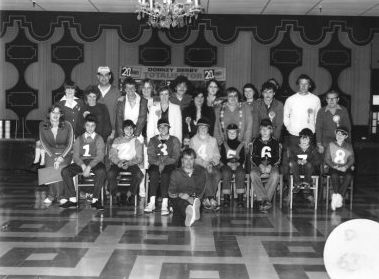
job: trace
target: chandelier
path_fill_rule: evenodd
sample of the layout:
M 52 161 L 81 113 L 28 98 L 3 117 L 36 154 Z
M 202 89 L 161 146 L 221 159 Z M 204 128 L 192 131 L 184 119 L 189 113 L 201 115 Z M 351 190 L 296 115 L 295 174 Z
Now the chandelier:
M 201 12 L 202 8 L 199 4 L 199 0 L 182 0 L 181 2 L 173 0 L 138 0 L 137 8 L 136 13 L 138 13 L 137 19 L 140 20 L 146 16 L 148 24 L 153 27 L 158 28 L 182 27 L 186 25 L 192 23 L 192 17 L 197 18 L 199 13 Z

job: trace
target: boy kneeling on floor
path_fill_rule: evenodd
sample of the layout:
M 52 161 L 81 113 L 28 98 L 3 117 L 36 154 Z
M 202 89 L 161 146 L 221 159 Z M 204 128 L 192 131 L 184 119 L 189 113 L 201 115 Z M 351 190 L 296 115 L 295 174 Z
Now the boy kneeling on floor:
M 73 181 L 73 177 L 80 173 L 82 173 L 84 177 L 89 177 L 92 171 L 94 174 L 94 190 L 91 207 L 100 210 L 104 210 L 104 208 L 101 204 L 99 198 L 101 190 L 105 183 L 106 177 L 106 171 L 104 163 L 103 164 L 105 149 L 105 145 L 102 137 L 95 132 L 96 124 L 96 116 L 90 114 L 86 116 L 84 126 L 85 132 L 75 140 L 73 147 L 73 159 L 74 163 L 64 168 L 61 173 L 64 183 L 64 192 L 68 196 L 60 201 L 60 207 L 67 208 L 77 207 L 78 203 L 76 196 L 75 187 Z
M 173 218 L 172 220 L 174 225 L 181 225 L 190 226 L 200 218 L 200 200 L 204 194 L 206 179 L 206 170 L 200 166 L 194 164 L 196 154 L 193 149 L 188 148 L 182 152 L 181 167 L 173 171 L 171 175 L 168 192 L 173 209 Z

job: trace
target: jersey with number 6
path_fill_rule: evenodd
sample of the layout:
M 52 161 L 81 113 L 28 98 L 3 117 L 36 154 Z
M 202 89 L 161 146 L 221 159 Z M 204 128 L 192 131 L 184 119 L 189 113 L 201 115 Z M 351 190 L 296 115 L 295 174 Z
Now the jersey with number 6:
M 281 157 L 281 148 L 280 143 L 276 139 L 271 137 L 270 140 L 266 141 L 262 141 L 261 137 L 259 137 L 254 139 L 252 143 L 252 151 L 251 158 L 253 165 L 258 166 L 266 160 L 267 164 L 273 165 L 277 165 L 280 163 Z

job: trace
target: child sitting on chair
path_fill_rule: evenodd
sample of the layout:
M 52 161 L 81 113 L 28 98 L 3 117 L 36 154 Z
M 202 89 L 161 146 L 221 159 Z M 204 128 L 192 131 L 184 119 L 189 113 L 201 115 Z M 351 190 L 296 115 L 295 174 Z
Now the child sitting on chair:
M 115 139 L 110 149 L 109 156 L 112 164 L 108 172 L 109 189 L 112 196 L 116 195 L 116 200 L 119 205 L 126 203 L 127 204 L 132 204 L 133 197 L 137 195 L 139 186 L 143 178 L 143 174 L 139 166 L 144 162 L 143 145 L 136 137 L 134 133 L 136 126 L 132 120 L 125 120 L 123 123 L 123 127 L 124 135 Z M 117 191 L 117 176 L 121 170 L 131 172 L 131 187 L 133 195 L 127 195 L 127 199 Z
M 329 167 L 329 171 L 331 178 L 334 194 L 332 194 L 331 207 L 333 211 L 337 208 L 343 207 L 343 198 L 350 183 L 353 177 L 352 172 L 352 167 L 355 161 L 353 148 L 351 144 L 345 141 L 348 137 L 348 129 L 344 127 L 340 126 L 335 130 L 336 137 L 336 141 L 330 142 L 326 150 L 325 157 L 325 164 Z M 342 182 L 341 184 L 340 177 L 342 177 Z
M 224 196 L 224 207 L 230 207 L 230 197 L 231 191 L 230 182 L 232 178 L 232 174 L 235 173 L 235 177 L 236 191 L 238 195 L 237 202 L 238 207 L 244 207 L 243 199 L 243 195 L 245 191 L 245 176 L 246 172 L 243 165 L 245 161 L 245 154 L 244 143 L 241 143 L 238 139 L 238 126 L 235 124 L 229 124 L 227 127 L 227 141 L 222 144 L 220 149 L 222 168 L 221 166 L 222 180 L 222 192 Z
M 90 114 L 85 117 L 85 121 L 84 125 L 85 129 L 85 133 L 76 138 L 73 147 L 73 159 L 74 163 L 62 169 L 61 173 L 64 184 L 64 192 L 68 196 L 64 199 L 61 199 L 60 203 L 62 208 L 68 208 L 77 207 L 78 203 L 76 196 L 76 192 L 73 180 L 73 177 L 81 173 L 85 177 L 89 177 L 91 173 L 94 173 L 94 192 L 92 200 L 91 207 L 100 210 L 104 210 L 104 209 L 99 198 L 101 190 L 105 183 L 106 177 L 106 172 L 104 162 L 103 164 L 105 149 L 105 145 L 102 136 L 101 136 L 95 132 L 96 124 L 97 120 L 95 115 Z
M 312 178 L 315 169 L 320 163 L 320 156 L 315 146 L 312 142 L 313 136 L 313 132 L 309 128 L 305 128 L 300 131 L 299 136 L 299 144 L 289 148 L 289 164 L 293 177 L 294 190 L 292 191 L 295 193 L 299 192 L 300 187 L 304 187 L 304 194 L 307 200 L 313 203 L 314 199 L 309 190 L 313 183 Z M 299 175 L 304 175 L 304 179 L 302 182 Z
M 254 191 L 255 191 L 257 198 L 257 202 L 260 211 L 266 211 L 272 207 L 271 202 L 279 181 L 279 172 L 278 168 L 281 158 L 281 146 L 277 139 L 272 137 L 273 129 L 272 122 L 268 119 L 262 119 L 260 126 L 260 136 L 254 139 L 252 143 L 251 162 L 252 165 L 250 174 Z M 265 187 L 263 184 L 261 178 L 268 178 Z
M 42 145 L 40 141 L 38 141 L 40 140 L 36 141 L 35 154 L 35 158 L 33 164 L 33 165 L 37 165 L 42 166 L 41 167 L 45 165 L 45 150 Z

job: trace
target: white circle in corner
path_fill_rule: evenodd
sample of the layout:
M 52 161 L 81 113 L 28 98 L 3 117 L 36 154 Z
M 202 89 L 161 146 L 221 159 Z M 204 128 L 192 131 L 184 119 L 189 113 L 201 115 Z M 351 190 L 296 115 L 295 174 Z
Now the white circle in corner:
M 331 279 L 353 279 L 360 278 L 364 279 L 379 278 L 379 223 L 368 219 L 354 219 L 341 224 L 333 230 L 327 239 L 324 249 L 324 262 L 327 272 Z

